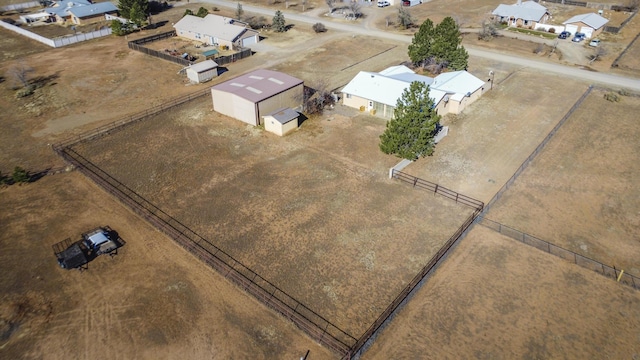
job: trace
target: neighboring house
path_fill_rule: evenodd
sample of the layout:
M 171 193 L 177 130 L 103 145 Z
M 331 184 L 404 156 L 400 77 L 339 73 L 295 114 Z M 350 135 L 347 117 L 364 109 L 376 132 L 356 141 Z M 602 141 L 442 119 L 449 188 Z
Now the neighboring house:
M 535 29 L 537 24 L 544 24 L 549 19 L 550 15 L 547 8 L 533 1 L 524 1 L 518 0 L 518 3 L 511 5 L 501 4 L 491 13 L 497 21 L 508 24 L 508 26 L 525 27 Z
M 179 21 L 174 26 L 177 35 L 187 39 L 199 41 L 210 45 L 227 46 L 230 48 L 237 47 L 246 47 L 259 42 L 259 32 L 248 28 L 246 24 L 227 17 L 209 14 L 203 18 L 191 15 L 186 15 Z
M 416 74 L 411 69 L 401 65 L 388 68 L 379 73 L 361 71 L 342 89 L 343 105 L 369 111 L 378 116 L 386 118 L 392 118 L 397 101 L 412 82 L 418 81 L 430 86 L 429 96 L 434 100 L 436 112 L 441 115 L 452 113 L 456 114 L 462 112 L 464 108 L 479 98 L 484 90 L 485 82 L 477 78 L 464 70 L 444 73 L 434 78 Z
M 87 0 L 59 0 L 61 1 L 56 1 L 52 7 L 46 8 L 42 11 L 51 15 L 53 21 L 64 23 L 69 21 L 75 24 L 85 24 L 100 21 L 105 19 L 105 14 L 114 15 L 118 14 L 118 9 L 113 3 L 109 2 L 96 3 L 94 4 Z
M 200 83 L 208 81 L 219 75 L 217 70 L 218 64 L 212 60 L 205 60 L 205 61 L 194 64 L 190 66 L 186 69 L 186 73 L 187 77 L 191 82 L 196 83 Z
M 213 106 L 215 111 L 239 120 L 251 125 L 263 125 L 263 116 L 271 115 L 284 108 L 298 108 L 302 106 L 304 81 L 283 73 L 270 70 L 260 69 L 216 85 L 211 88 Z
M 595 13 L 588 13 L 574 16 L 563 23 L 565 26 L 565 30 L 573 34 L 580 32 L 585 34 L 587 39 L 594 37 L 600 34 L 603 30 L 605 25 L 609 20 Z
M 271 132 L 280 136 L 283 136 L 299 127 L 299 113 L 291 108 L 283 108 L 263 117 L 263 121 L 265 128 L 265 130 Z

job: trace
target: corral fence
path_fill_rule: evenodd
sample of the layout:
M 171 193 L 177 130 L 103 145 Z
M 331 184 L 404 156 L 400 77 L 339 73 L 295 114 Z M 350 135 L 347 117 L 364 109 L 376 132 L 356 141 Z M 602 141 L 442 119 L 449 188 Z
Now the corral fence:
M 623 58 L 630 48 L 632 48 L 636 42 L 637 42 L 640 37 L 640 33 L 639 32 L 624 50 L 623 50 L 613 62 L 611 66 L 616 68 L 619 67 L 619 61 Z M 623 66 L 623 68 L 627 68 L 629 67 Z M 636 70 L 638 69 L 633 69 Z
M 515 181 L 519 175 L 523 172 L 539 153 L 543 150 L 546 145 L 573 113 L 577 109 L 592 91 L 594 87 L 592 84 L 582 95 L 563 117 L 546 136 L 543 140 L 523 162 L 510 178 L 507 181 L 494 196 L 484 208 L 485 214 L 495 202 L 497 202 Z
M 81 142 L 90 140 L 120 130 L 126 126 L 148 117 L 203 96 L 210 94 L 210 89 L 206 88 L 193 93 L 176 98 L 160 105 L 155 106 L 134 114 L 75 136 L 66 139 L 59 143 L 53 145 L 54 151 L 58 152 L 62 148 L 68 147 Z
M 486 218 L 480 217 L 478 223 L 495 231 L 528 245 L 551 254 L 572 262 L 583 267 L 590 269 L 608 277 L 615 279 L 640 291 L 640 278 L 607 265 L 601 263 L 597 261 L 558 246 L 531 235 Z
M 584 7 L 616 11 L 620 11 L 631 12 L 635 10 L 632 7 L 621 5 L 607 3 L 591 2 L 586 2 L 567 0 L 534 0 L 535 2 L 542 3 L 546 2 L 566 5 Z
M 146 37 L 140 39 L 134 40 L 128 42 L 128 46 L 129 48 L 146 54 L 152 56 L 156 57 L 179 64 L 183 66 L 188 66 L 192 64 L 191 62 L 185 59 L 163 52 L 155 50 L 142 46 L 144 44 L 176 36 L 175 30 L 171 31 Z
M 638 11 L 634 11 L 631 15 L 630 17 L 623 21 L 619 27 L 608 26 L 604 26 L 603 31 L 611 33 L 618 33 L 637 15 Z
M 117 180 L 71 148 L 59 145 L 54 147 L 55 151 L 68 162 L 72 164 L 82 173 L 115 197 L 159 230 L 176 241 L 181 246 L 212 268 L 261 302 L 278 312 L 291 321 L 314 340 L 341 355 L 347 354 L 356 339 L 301 303 L 255 272 L 241 263 L 206 239 L 201 236 Z
M 111 35 L 112 31 L 110 28 L 106 28 L 86 33 L 80 33 L 73 35 L 51 39 L 45 37 L 22 28 L 8 23 L 4 21 L 0 20 L 0 26 L 11 31 L 54 48 L 62 47 L 76 43 Z
M 171 31 L 146 37 L 128 42 L 129 48 L 137 51 L 182 65 L 183 66 L 188 66 L 193 63 L 183 58 L 174 56 L 165 52 L 154 50 L 141 45 L 177 36 L 175 30 Z M 240 48 L 239 51 L 230 55 L 215 57 L 213 60 L 219 65 L 223 65 L 243 59 L 252 55 L 252 50 L 249 48 Z
M 375 339 L 379 331 L 384 328 L 389 321 L 394 317 L 398 309 L 405 305 L 414 290 L 421 286 L 425 278 L 447 254 L 453 246 L 466 232 L 483 210 L 484 204 L 480 201 L 461 194 L 425 180 L 417 178 L 394 169 L 392 172 L 394 178 L 413 185 L 414 188 L 431 192 L 438 194 L 462 204 L 474 208 L 473 212 L 420 271 L 405 287 L 396 297 L 383 312 L 355 343 L 349 353 L 343 359 L 359 358 L 359 357 Z

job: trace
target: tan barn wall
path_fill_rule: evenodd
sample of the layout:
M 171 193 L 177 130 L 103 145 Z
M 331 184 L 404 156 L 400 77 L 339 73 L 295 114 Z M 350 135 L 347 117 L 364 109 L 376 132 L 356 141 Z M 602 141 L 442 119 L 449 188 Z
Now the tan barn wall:
M 259 114 L 269 114 L 283 108 L 290 108 L 294 109 L 301 106 L 303 93 L 303 83 L 296 86 L 262 101 L 258 105 L 258 112 L 255 118 L 256 126 L 261 119 Z
M 215 111 L 228 116 L 244 122 L 251 125 L 258 125 L 257 123 L 254 103 L 250 101 L 237 96 L 231 93 L 212 89 L 212 94 L 214 110 Z

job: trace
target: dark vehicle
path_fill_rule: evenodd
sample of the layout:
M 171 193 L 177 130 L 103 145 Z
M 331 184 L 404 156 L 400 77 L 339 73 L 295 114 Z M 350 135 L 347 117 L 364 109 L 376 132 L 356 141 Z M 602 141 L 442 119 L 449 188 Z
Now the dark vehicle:
M 575 32 L 574 38 L 571 40 L 574 42 L 579 42 L 583 41 L 586 37 L 587 36 L 583 33 L 577 32 L 576 34 Z
M 571 33 L 567 31 L 564 31 L 560 33 L 558 37 L 560 39 L 566 39 L 570 37 Z

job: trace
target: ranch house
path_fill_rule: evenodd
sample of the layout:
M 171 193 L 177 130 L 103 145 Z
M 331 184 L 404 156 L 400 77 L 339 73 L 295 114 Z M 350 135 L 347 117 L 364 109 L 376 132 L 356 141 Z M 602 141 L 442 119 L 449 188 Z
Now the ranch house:
M 177 36 L 211 45 L 222 46 L 226 46 L 230 48 L 239 47 L 247 47 L 259 41 L 259 33 L 249 28 L 245 23 L 230 18 L 209 14 L 203 18 L 191 15 L 186 15 L 172 27 L 175 28 Z
M 508 26 L 519 27 L 523 27 L 535 29 L 538 24 L 544 24 L 549 19 L 550 15 L 547 8 L 533 1 L 524 1 L 519 0 L 516 4 L 511 5 L 501 4 L 492 12 L 495 20 L 502 23 L 506 23 Z

